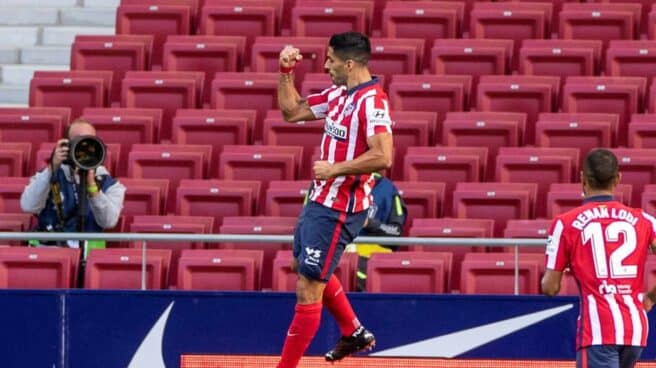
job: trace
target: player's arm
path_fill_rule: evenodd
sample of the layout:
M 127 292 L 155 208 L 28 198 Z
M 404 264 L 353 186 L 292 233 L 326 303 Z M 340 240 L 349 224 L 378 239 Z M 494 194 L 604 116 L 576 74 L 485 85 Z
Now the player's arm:
M 281 51 L 279 61 L 281 71 L 278 86 L 278 104 L 283 116 L 284 120 L 288 122 L 295 122 L 316 119 L 307 101 L 300 96 L 294 85 L 294 75 L 292 71 L 296 65 L 302 58 L 299 50 L 291 46 L 287 46 Z
M 567 240 L 564 234 L 564 223 L 560 218 L 556 218 L 552 224 L 550 229 L 549 236 L 546 247 L 546 270 L 541 282 L 541 290 L 544 295 L 550 296 L 554 296 L 558 294 L 560 290 L 562 277 L 563 272 L 569 262 L 567 255 Z
M 316 161 L 313 168 L 316 180 L 324 180 L 340 176 L 349 175 L 367 174 L 384 169 L 390 168 L 392 164 L 392 156 L 393 138 L 391 133 L 380 133 L 372 136 L 367 139 L 367 143 L 369 148 L 365 153 L 352 160 L 331 164 L 327 161 Z
M 547 296 L 554 296 L 558 294 L 560 290 L 562 277 L 563 272 L 547 269 L 542 279 L 541 284 L 541 289 L 543 294 Z

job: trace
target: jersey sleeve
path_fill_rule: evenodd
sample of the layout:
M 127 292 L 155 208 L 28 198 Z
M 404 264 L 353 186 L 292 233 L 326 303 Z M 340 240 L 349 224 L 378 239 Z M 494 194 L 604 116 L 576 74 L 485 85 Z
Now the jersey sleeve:
M 551 225 L 547 242 L 546 251 L 546 268 L 548 269 L 563 272 L 569 263 L 569 256 L 567 248 L 568 246 L 566 237 L 564 235 L 564 225 L 562 219 L 556 218 Z
M 392 128 L 391 130 L 392 123 L 389 106 L 389 101 L 384 97 L 380 95 L 375 95 L 367 98 L 364 102 L 364 117 L 366 120 L 366 136 L 368 138 L 377 134 L 386 133 L 392 133 Z
M 307 102 L 316 119 L 326 118 L 328 111 L 328 106 L 329 96 L 331 92 L 336 90 L 335 86 L 328 88 L 319 93 L 310 95 L 306 97 Z
M 656 218 L 648 214 L 644 211 L 642 213 L 644 218 L 648 219 L 650 231 L 649 236 L 650 236 L 649 241 L 650 244 L 656 240 Z

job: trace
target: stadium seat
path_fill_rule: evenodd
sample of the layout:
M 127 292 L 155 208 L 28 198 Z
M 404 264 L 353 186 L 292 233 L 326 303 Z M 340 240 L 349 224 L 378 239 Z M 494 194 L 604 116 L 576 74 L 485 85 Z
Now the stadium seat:
M 214 233 L 219 230 L 224 216 L 253 216 L 257 213 L 261 187 L 260 181 L 235 181 L 213 180 L 192 180 L 182 179 L 177 189 L 176 198 L 176 214 L 187 216 L 210 216 L 214 218 Z
M 313 184 L 306 180 L 292 180 L 284 181 L 274 180 L 269 182 L 266 194 L 263 214 L 269 216 L 279 216 L 298 217 L 303 207 L 310 188 Z
M 597 40 L 535 40 L 527 39 L 522 42 L 519 54 L 519 68 L 520 74 L 531 75 L 559 76 L 563 78 L 570 76 L 593 76 L 599 71 L 601 60 L 602 42 Z
M 91 249 L 88 255 L 85 272 L 84 285 L 85 289 L 142 289 L 142 268 L 143 258 L 141 249 L 116 248 L 114 249 Z M 145 286 L 147 290 L 154 290 L 165 289 L 168 284 L 168 275 L 171 265 L 171 251 L 163 249 L 148 249 L 145 256 L 146 269 Z
M 614 3 L 636 3 L 641 5 L 641 11 L 642 16 L 637 19 L 640 19 L 640 24 L 641 26 L 639 30 L 639 34 L 647 34 L 648 30 L 649 16 L 650 11 L 653 6 L 653 0 L 604 0 L 605 2 Z
M 293 235 L 297 217 L 258 216 L 256 217 L 243 216 L 238 217 L 224 217 L 220 230 L 220 234 L 241 234 L 264 235 Z M 272 282 L 273 262 L 277 251 L 282 250 L 290 250 L 292 245 L 285 243 L 254 243 L 233 242 L 220 244 L 221 249 L 242 249 L 259 250 L 263 252 L 263 261 L 261 269 L 261 289 L 266 290 L 272 288 Z
M 178 270 L 179 275 L 177 284 L 177 288 L 181 290 L 206 290 L 229 291 L 250 291 L 259 290 L 262 260 L 262 250 L 229 250 L 207 249 L 205 250 L 183 250 L 179 261 Z
M 34 248 L 30 247 L 7 247 L 0 250 L 0 288 L 25 289 L 62 289 L 75 287 L 77 282 L 77 273 L 80 256 L 80 250 L 71 248 L 47 247 Z
M 250 144 L 254 140 L 252 139 L 255 122 L 257 118 L 257 111 L 249 109 L 242 110 L 236 109 L 177 109 L 174 117 L 185 118 L 203 118 L 208 124 L 212 124 L 212 118 L 216 123 L 216 119 L 229 118 L 235 118 L 246 119 L 247 123 L 247 139 Z
M 490 219 L 461 219 L 449 218 L 431 219 L 427 218 L 421 219 L 417 218 L 413 222 L 408 235 L 414 237 L 435 237 L 464 238 L 491 238 L 493 235 L 494 221 Z M 453 258 L 453 262 L 449 278 L 447 285 L 446 292 L 458 290 L 460 287 L 460 282 L 461 264 L 466 253 L 478 251 L 480 252 L 485 251 L 485 247 L 469 246 L 444 245 L 436 246 L 418 246 L 410 246 L 411 251 L 438 252 L 450 252 Z
M 169 208 L 174 208 L 174 197 L 169 197 L 169 179 L 122 178 L 119 178 L 120 182 L 127 188 L 125 195 L 122 213 L 126 218 L 127 222 L 131 222 L 131 216 L 144 215 L 159 215 L 166 214 Z
M 169 142 L 171 138 L 171 131 L 172 119 L 177 109 L 187 109 L 200 107 L 204 76 L 203 72 L 127 72 L 122 85 L 122 107 L 157 108 L 162 109 L 163 113 L 160 134 L 160 141 Z
M 388 1 L 383 9 L 382 20 L 382 37 L 405 39 L 411 38 L 424 40 L 423 54 L 424 58 L 419 60 L 423 65 L 422 69 L 428 69 L 430 62 L 430 48 L 434 39 L 442 39 L 455 38 L 459 36 L 463 22 L 463 17 L 469 17 L 469 11 L 465 12 L 463 2 L 436 2 L 414 1 Z
M 622 174 L 622 183 L 632 185 L 633 188 L 631 197 L 630 206 L 637 207 L 641 206 L 640 196 L 646 184 L 656 183 L 656 162 L 654 158 L 656 154 L 656 149 L 630 149 L 616 148 L 611 150 L 617 157 L 620 171 Z
M 153 48 L 151 58 L 151 64 L 152 70 L 161 70 L 163 58 L 163 47 L 167 36 L 172 35 L 187 35 L 191 33 L 192 21 L 192 11 L 189 6 L 183 4 L 177 5 L 159 5 L 153 6 L 142 3 L 138 4 L 120 5 L 117 10 L 116 25 L 116 33 L 128 35 L 153 35 Z
M 488 147 L 487 176 L 482 179 L 492 180 L 494 176 L 495 158 L 500 147 L 519 147 L 523 142 L 524 128 L 526 124 L 526 114 L 520 113 L 480 112 L 456 112 L 447 114 L 442 126 L 443 133 L 438 143 L 450 146 L 471 147 L 484 146 Z
M 495 222 L 494 237 L 501 237 L 507 221 L 511 219 L 532 219 L 533 208 L 537 194 L 537 183 L 501 183 L 497 182 L 479 183 L 466 183 L 462 182 L 457 184 L 453 196 L 453 216 L 461 218 L 493 219 Z
M 562 108 L 563 112 L 606 113 L 619 114 L 618 137 L 617 144 L 621 146 L 625 145 L 627 141 L 628 122 L 631 115 L 643 111 L 641 102 L 646 90 L 646 78 L 632 77 L 568 77 L 563 88 L 563 99 Z
M 20 204 L 20 197 L 25 187 L 29 182 L 29 177 L 3 177 L 0 183 L 0 213 L 21 213 L 22 211 Z
M 403 161 L 407 151 L 407 147 L 420 146 L 429 146 L 432 140 L 431 136 L 434 132 L 436 125 L 434 122 L 437 117 L 435 113 L 409 112 L 392 112 L 394 120 L 393 132 L 394 136 L 394 160 L 392 166 L 392 178 L 397 179 L 402 179 L 404 170 Z
M 71 70 L 89 70 L 112 71 L 113 75 L 110 99 L 111 104 L 120 104 L 121 98 L 121 84 L 126 71 L 133 70 L 150 70 L 150 61 L 153 45 L 153 37 L 149 35 L 127 35 L 93 36 L 76 35 L 71 50 Z
M 598 147 L 611 147 L 616 130 L 617 120 L 617 115 L 601 114 L 590 114 L 583 113 L 579 114 L 551 114 L 553 117 L 543 117 L 543 114 L 540 115 L 536 124 L 536 133 L 535 142 L 538 147 L 565 148 L 577 148 L 579 151 L 579 159 L 578 164 L 581 164 L 588 152 L 592 149 Z M 562 115 L 560 117 L 552 115 Z
M 404 233 L 406 233 L 416 218 L 432 218 L 449 215 L 451 211 L 446 207 L 445 200 L 448 198 L 445 194 L 445 184 L 438 182 L 406 181 L 395 181 L 394 183 L 400 194 L 408 211 L 406 220 Z
M 605 75 L 611 76 L 648 77 L 647 84 L 651 83 L 656 73 L 653 69 L 656 64 L 656 41 L 618 41 L 610 41 L 609 46 L 606 52 Z
M 473 75 L 475 85 L 481 75 L 508 74 L 511 70 L 513 58 L 513 40 L 477 39 L 438 39 L 433 42 L 433 46 L 431 52 L 431 70 L 437 74 Z
M 237 146 L 228 145 L 223 147 L 219 163 L 219 178 L 226 180 L 260 180 L 265 186 L 269 181 L 276 180 L 294 180 L 298 178 L 300 171 L 300 162 L 303 155 L 303 148 L 298 146 L 251 146 L 247 145 Z
M 202 9 L 200 24 L 200 34 L 222 36 L 242 36 L 246 37 L 245 50 L 251 50 L 257 36 L 274 36 L 276 33 L 276 20 L 278 12 L 280 11 L 274 1 L 256 1 L 249 4 L 242 1 L 234 0 L 223 0 L 219 1 L 207 2 Z M 251 52 L 247 51 L 244 54 L 243 65 L 250 65 Z
M 495 180 L 499 182 L 520 183 L 535 183 L 538 187 L 535 210 L 535 216 L 542 217 L 546 214 L 545 202 L 549 183 L 568 183 L 578 176 L 579 150 L 574 148 L 544 148 L 522 147 L 501 147 L 496 159 L 496 171 Z
M 514 289 L 515 262 L 513 253 L 468 253 L 462 262 L 460 292 L 464 294 L 512 294 Z M 519 294 L 537 294 L 541 267 L 540 262 L 544 262 L 542 254 L 520 254 L 518 267 L 519 271 Z
M 19 177 L 21 176 L 32 175 L 33 173 L 27 171 L 31 166 L 31 143 L 3 142 L 0 145 L 0 177 L 15 176 Z
M 511 238 L 528 238 L 545 239 L 545 246 L 535 247 L 522 246 L 518 248 L 518 253 L 536 253 L 543 254 L 545 253 L 546 241 L 552 220 L 550 219 L 537 219 L 533 220 L 509 220 L 504 231 L 504 238 L 510 239 Z M 510 252 L 514 252 L 514 247 L 506 247 L 505 251 Z
M 190 216 L 134 216 L 128 230 L 132 233 L 160 233 L 183 234 L 207 234 L 211 233 L 214 227 L 214 220 L 212 217 Z M 175 287 L 178 281 L 177 272 L 177 265 L 182 251 L 188 249 L 202 249 L 206 248 L 206 244 L 202 242 L 182 241 L 178 242 L 164 241 L 146 241 L 147 250 L 156 249 L 166 249 L 171 250 L 171 261 L 172 267 L 169 273 L 169 278 L 167 287 Z M 136 241 L 131 243 L 131 248 L 141 248 L 143 245 L 141 241 Z
M 438 115 L 438 123 L 442 122 L 447 112 L 454 111 L 465 111 L 468 106 L 469 97 L 471 89 L 471 76 L 439 75 L 394 75 L 389 86 L 389 95 L 392 106 L 392 110 L 413 111 L 425 111 L 436 112 Z
M 291 262 L 293 258 L 291 251 L 282 250 L 277 252 L 273 262 L 272 291 L 292 292 L 296 290 L 296 284 L 298 276 L 295 272 L 291 271 Z M 344 252 L 333 274 L 340 280 L 344 290 L 348 292 L 355 290 L 355 273 L 357 269 L 357 265 L 358 257 L 357 253 L 351 252 Z
M 656 213 L 656 184 L 648 184 L 643 187 L 641 206 L 648 214 L 652 214 Z
M 422 71 L 423 67 L 424 49 L 424 39 L 392 38 L 371 38 L 371 57 L 368 63 L 369 70 L 375 75 L 383 75 L 387 81 L 391 80 L 392 76 L 396 74 L 414 74 Z M 323 66 L 320 71 L 323 71 Z
M 546 207 L 546 218 L 553 218 L 558 215 L 564 213 L 581 205 L 584 197 L 581 183 L 551 183 L 547 196 Z M 630 205 L 632 196 L 632 184 L 620 184 L 614 194 L 615 199 L 624 204 Z
M 329 37 L 338 30 L 344 31 L 348 30 L 368 34 L 372 9 L 373 4 L 362 1 L 334 2 L 328 3 L 320 1 L 304 1 L 298 2 L 292 10 L 292 22 L 291 27 L 292 35 L 304 37 L 310 36 L 315 37 Z
M 656 114 L 633 114 L 629 123 L 628 132 L 628 147 L 633 148 L 656 148 Z
M 109 107 L 109 97 L 112 84 L 112 71 L 36 71 L 30 83 L 29 103 L 30 107 L 67 107 L 71 109 L 71 117 L 75 119 L 81 115 L 83 109 L 87 107 Z
M 216 72 L 236 72 L 242 65 L 246 39 L 242 36 L 168 36 L 163 51 L 163 70 L 170 71 L 204 72 L 204 78 L 202 103 L 209 106 L 212 81 Z
M 630 40 L 635 38 L 638 32 L 641 17 L 640 13 L 641 5 L 637 4 L 581 3 L 565 3 L 562 10 L 559 15 L 559 27 L 560 25 L 559 38 L 564 39 L 602 40 L 607 47 L 609 40 Z
M 158 135 L 161 125 L 162 111 L 158 109 L 116 108 L 85 108 L 82 113 L 82 117 L 92 123 L 98 136 L 102 138 L 103 142 L 108 143 L 119 144 L 121 148 L 120 157 L 117 157 L 117 171 L 111 174 L 115 176 L 123 176 L 127 174 L 128 153 L 130 152 L 134 144 L 152 144 L 158 142 Z
M 313 72 L 323 72 L 327 49 L 326 39 L 319 37 L 275 37 L 257 36 L 251 51 L 251 59 L 250 70 L 254 72 L 265 72 L 270 73 L 279 71 L 279 55 L 281 50 L 287 45 L 292 45 L 300 49 L 303 58 L 294 70 L 295 78 L 298 81 L 302 81 L 306 73 Z
M 535 123 L 540 112 L 552 112 L 557 106 L 560 78 L 547 76 L 517 76 L 482 76 L 478 85 L 477 96 L 478 111 L 518 112 L 527 114 L 527 122 L 525 132 L 525 144 L 533 144 L 535 129 Z
M 371 255 L 367 265 L 367 275 L 366 288 L 367 292 L 398 293 L 443 293 L 447 290 L 446 286 L 449 285 L 449 276 L 452 260 L 452 254 L 448 252 L 397 252 L 393 253 L 375 253 Z
M 270 109 L 278 109 L 277 96 L 278 81 L 279 77 L 278 73 L 216 73 L 215 78 L 212 84 L 212 108 L 235 109 L 252 109 L 257 111 L 257 117 L 253 132 L 254 140 L 257 144 L 262 141 L 262 126 L 266 113 Z
M 24 213 L 0 213 L 0 231 L 5 232 L 27 232 L 33 230 L 31 223 L 34 217 L 32 214 Z M 10 246 L 17 246 L 24 245 L 26 241 L 16 240 L 7 240 L 3 242 Z

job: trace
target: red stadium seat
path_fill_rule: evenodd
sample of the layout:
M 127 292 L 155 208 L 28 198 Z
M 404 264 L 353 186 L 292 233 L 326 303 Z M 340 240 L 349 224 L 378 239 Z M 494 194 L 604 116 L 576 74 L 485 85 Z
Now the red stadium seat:
M 496 172 L 495 179 L 499 182 L 522 183 L 535 183 L 538 187 L 535 210 L 535 215 L 542 218 L 546 212 L 545 201 L 550 183 L 570 183 L 578 173 L 579 153 L 578 149 L 572 148 L 544 148 L 522 147 L 501 147 L 496 159 Z
M 424 49 L 424 40 L 416 38 L 412 39 L 405 38 L 401 39 L 397 38 L 370 38 L 372 56 L 368 63 L 369 70 L 375 75 L 383 75 L 388 82 L 394 74 L 414 74 L 422 71 L 423 67 Z
M 466 255 L 462 265 L 460 292 L 464 294 L 513 294 L 514 284 L 515 267 L 514 254 L 508 253 L 471 253 Z M 537 294 L 541 267 L 540 262 L 544 262 L 541 254 L 521 254 L 519 260 L 519 294 Z
M 643 187 L 641 206 L 647 213 L 652 214 L 656 213 L 656 184 L 648 184 Z
M 165 5 L 182 6 L 186 6 L 190 8 L 191 22 L 191 31 L 193 32 L 197 29 L 198 25 L 198 16 L 200 12 L 200 8 L 205 4 L 210 2 L 212 0 L 151 0 L 150 4 L 160 6 Z M 142 5 L 144 1 L 138 0 L 120 0 L 120 5 Z
M 615 124 L 601 117 L 596 117 L 593 115 L 606 115 L 608 114 L 563 114 L 562 118 L 555 117 L 553 121 L 542 120 L 542 113 L 536 125 L 536 136 L 535 141 L 537 146 L 543 147 L 562 148 L 578 148 L 579 152 L 579 165 L 590 150 L 597 147 L 610 147 L 613 140 L 615 129 L 613 129 L 616 124 L 617 119 L 617 115 L 608 115 L 613 118 Z
M 508 220 L 513 219 L 531 219 L 537 191 L 537 184 L 531 183 L 505 183 L 491 182 L 489 183 L 458 183 L 453 194 L 453 216 L 460 218 L 494 219 L 495 223 L 494 236 L 500 238 Z
M 646 79 L 635 77 L 568 77 L 563 88 L 563 102 L 562 106 L 563 112 L 569 112 L 610 113 L 619 114 L 618 138 L 617 145 L 625 145 L 627 141 L 628 122 L 631 115 L 643 111 L 641 102 L 646 90 Z
M 170 199 L 171 204 L 169 206 L 169 179 L 155 179 L 133 178 L 121 178 L 120 182 L 127 187 L 122 212 L 129 222 L 131 221 L 131 216 L 144 215 L 157 215 L 166 214 L 168 206 L 174 208 L 174 198 Z
M 273 180 L 294 180 L 298 177 L 300 170 L 300 162 L 303 155 L 303 148 L 296 146 L 253 146 L 243 145 L 241 146 L 224 146 L 220 156 L 219 167 L 219 178 L 227 180 L 260 180 L 265 184 Z
M 209 290 L 232 291 L 250 291 L 259 290 L 259 283 L 262 261 L 262 251 L 256 250 L 224 250 L 213 249 L 209 250 L 184 250 L 179 261 L 178 270 L 179 275 L 177 285 L 179 290 Z
M 27 289 L 59 289 L 75 287 L 77 282 L 77 273 L 80 255 L 80 250 L 71 248 L 45 247 L 36 248 L 26 247 L 8 247 L 0 250 L 0 288 Z
M 552 218 L 580 206 L 584 198 L 581 183 L 555 183 L 550 185 L 546 203 L 547 209 L 546 218 Z M 615 199 L 627 205 L 630 205 L 632 196 L 632 185 L 628 184 L 620 184 L 614 194 Z
M 649 13 L 653 5 L 653 0 L 604 0 L 604 2 L 613 3 L 637 3 L 641 5 L 641 12 L 642 16 L 638 18 L 641 26 L 638 32 L 644 34 L 648 33 Z
M 482 76 L 478 85 L 477 107 L 481 111 L 521 112 L 527 114 L 527 123 L 525 133 L 525 144 L 532 144 L 535 132 L 535 123 L 540 112 L 551 112 L 555 107 L 558 97 L 560 77 L 543 76 Z
M 602 42 L 597 40 L 528 40 L 523 40 L 519 55 L 519 68 L 520 74 L 533 75 L 559 76 L 563 78 L 570 76 L 594 76 L 599 69 L 602 46 Z
M 627 40 L 634 39 L 638 32 L 640 19 L 640 4 L 578 3 L 565 3 L 562 10 L 559 15 L 560 19 L 560 30 L 559 34 L 560 38 L 565 39 L 602 40 L 605 47 L 610 40 L 616 40 L 623 39 Z
M 248 142 L 251 143 L 256 119 L 257 119 L 257 111 L 249 109 L 242 110 L 236 109 L 177 109 L 175 115 L 176 117 L 185 118 L 204 118 L 210 125 L 213 117 L 215 122 L 219 118 L 241 118 L 246 119 L 248 128 L 247 135 Z M 208 122 L 207 119 L 211 119 Z
M 656 148 L 656 114 L 636 114 L 632 115 L 628 130 L 628 147 L 633 148 Z
M 439 219 L 416 219 L 413 223 L 408 236 L 417 237 L 437 237 L 470 238 L 491 238 L 493 235 L 494 221 L 489 219 L 464 219 L 443 218 Z M 450 252 L 453 258 L 453 262 L 448 283 L 445 291 L 451 291 L 460 289 L 460 270 L 462 261 L 466 253 L 477 251 L 484 251 L 485 247 L 478 247 L 449 245 L 441 246 L 412 246 L 411 250 L 415 251 L 436 252 Z
M 301 212 L 310 188 L 312 184 L 306 180 L 286 181 L 279 181 L 275 180 L 270 182 L 266 191 L 266 197 L 264 207 L 264 214 L 268 216 L 280 216 L 297 217 Z
M 293 257 L 292 252 L 283 250 L 284 251 L 278 251 L 274 260 L 272 280 L 272 290 L 277 291 L 296 291 L 296 283 L 298 276 L 295 272 L 291 271 L 290 265 Z M 344 252 L 334 272 L 334 274 L 340 281 L 345 291 L 355 291 L 355 273 L 357 269 L 357 263 L 358 257 L 357 253 L 348 252 Z
M 647 77 L 650 84 L 656 74 L 653 68 L 656 63 L 656 41 L 632 41 L 610 41 L 606 54 L 605 74 L 611 76 Z
M 34 217 L 32 214 L 24 213 L 0 213 L 0 231 L 7 232 L 27 232 L 32 230 L 31 222 Z M 8 240 L 4 242 L 10 246 L 17 246 L 25 244 L 25 241 L 15 240 Z
M 134 35 L 139 34 L 153 36 L 153 47 L 151 59 L 151 63 L 153 70 L 161 70 L 163 55 L 163 47 L 167 36 L 172 35 L 186 35 L 190 34 L 192 25 L 192 11 L 189 6 L 183 4 L 177 5 L 154 5 L 140 4 L 120 5 L 117 10 L 116 29 L 117 34 Z
M 262 142 L 262 128 L 263 121 L 268 110 L 278 108 L 277 95 L 278 81 L 279 77 L 278 73 L 217 73 L 212 84 L 212 108 L 237 109 L 252 109 L 257 110 L 257 117 L 253 132 L 255 142 Z
M 149 35 L 124 35 L 102 36 L 83 36 L 77 35 L 73 43 L 71 51 L 71 70 L 89 70 L 112 71 L 113 75 L 110 100 L 112 104 L 120 104 L 121 98 L 121 84 L 126 71 L 131 70 L 150 70 L 150 60 L 153 44 L 153 37 Z
M 438 115 L 438 123 L 443 121 L 446 113 L 452 111 L 464 111 L 468 105 L 469 96 L 471 89 L 471 76 L 439 75 L 394 75 L 389 88 L 389 95 L 393 110 L 416 111 L 425 111 L 436 112 Z
M 172 120 L 176 110 L 183 108 L 198 108 L 202 92 L 204 76 L 202 72 L 127 72 L 122 87 L 122 107 L 159 108 L 163 110 L 162 124 L 160 132 L 160 141 L 170 141 Z
M 534 220 L 509 220 L 504 231 L 504 238 L 532 238 L 545 239 L 548 237 L 549 233 L 548 233 L 552 220 L 548 219 L 536 219 Z M 533 247 L 524 246 L 518 248 L 519 253 L 534 253 L 545 254 L 546 241 L 545 246 Z M 506 247 L 505 251 L 514 252 L 514 247 Z
M 216 72 L 236 72 L 242 63 L 246 39 L 242 36 L 169 36 L 164 46 L 163 57 L 163 71 L 177 71 L 204 72 L 204 77 L 202 103 L 209 105 L 212 80 Z
M 320 1 L 304 1 L 296 4 L 292 11 L 292 35 L 299 36 L 329 37 L 336 32 L 353 31 L 368 34 L 371 14 L 373 4 L 362 1 L 334 2 L 328 3 Z
M 265 235 L 293 235 L 297 217 L 260 216 L 256 217 L 241 216 L 239 217 L 224 217 L 222 226 L 220 228 L 221 234 L 242 234 Z M 277 251 L 282 250 L 290 250 L 292 245 L 284 243 L 223 243 L 219 246 L 223 249 L 253 249 L 263 251 L 263 261 L 261 269 L 261 289 L 271 289 L 272 285 L 273 262 Z
M 302 81 L 305 74 L 311 72 L 323 72 L 327 49 L 326 39 L 319 37 L 263 37 L 256 37 L 252 48 L 250 70 L 256 72 L 273 72 L 277 73 L 279 70 L 279 55 L 281 50 L 287 45 L 292 45 L 300 49 L 303 59 L 294 70 L 296 81 Z
M 431 133 L 434 133 L 436 126 L 434 122 L 437 116 L 435 113 L 409 112 L 403 112 L 393 113 L 394 121 L 394 140 L 395 144 L 394 161 L 392 165 L 392 178 L 397 179 L 402 179 L 404 170 L 403 161 L 407 151 L 407 147 L 420 146 L 428 146 L 431 142 Z
M 115 249 L 92 249 L 87 258 L 84 282 L 85 289 L 142 289 L 142 264 L 143 258 L 141 249 L 117 248 Z M 165 289 L 168 284 L 168 275 L 171 264 L 171 251 L 162 249 L 148 249 L 145 257 L 146 269 L 146 289 L 151 290 Z
M 259 181 L 234 181 L 212 180 L 181 180 L 180 185 L 177 189 L 176 198 L 176 214 L 187 216 L 210 216 L 214 218 L 214 230 L 218 231 L 224 216 L 252 216 L 256 214 L 261 190 L 261 185 Z
M 473 75 L 475 84 L 481 75 L 506 74 L 511 71 L 513 56 L 513 40 L 475 39 L 435 39 L 431 53 L 431 69 L 436 74 Z
M 207 234 L 211 233 L 214 227 L 214 219 L 211 217 L 189 216 L 134 216 L 129 230 L 132 233 L 161 233 L 184 234 Z M 177 265 L 182 251 L 188 249 L 201 249 L 205 248 L 205 244 L 201 242 L 182 241 L 178 242 L 164 241 L 160 242 L 156 241 L 147 241 L 147 250 L 156 249 L 167 249 L 172 251 L 171 255 L 172 267 L 169 273 L 169 278 L 167 287 L 176 286 L 178 281 Z M 141 241 L 136 241 L 131 244 L 131 248 L 141 248 L 143 245 Z
M 622 183 L 632 185 L 633 189 L 630 204 L 633 207 L 639 207 L 641 203 L 640 196 L 646 184 L 656 183 L 656 162 L 654 158 L 656 154 L 656 149 L 630 149 L 616 148 L 611 150 L 617 157 L 620 171 L 622 174 Z
M 17 143 L 3 142 L 0 146 L 0 176 L 4 177 L 11 176 L 16 176 L 18 177 L 28 175 L 32 175 L 32 172 L 28 172 L 28 168 L 31 168 L 31 143 Z
M 448 284 L 452 260 L 452 254 L 447 252 L 396 252 L 394 253 L 375 253 L 371 255 L 367 265 L 367 276 L 366 291 L 371 292 L 396 293 L 444 293 Z
M 29 182 L 29 177 L 3 177 L 0 183 L 0 213 L 21 213 L 22 211 L 20 204 L 20 197 L 25 187 Z
M 80 116 L 85 107 L 108 107 L 110 90 L 112 83 L 112 71 L 36 71 L 31 81 L 30 86 L 29 104 L 33 107 L 67 107 L 71 109 L 71 115 L 74 119 Z
M 431 218 L 443 216 L 449 214 L 450 210 L 446 207 L 445 202 L 445 187 L 445 183 L 435 182 L 407 181 L 396 181 L 394 183 L 402 197 L 408 211 L 406 222 L 406 232 L 415 219 L 424 218 Z

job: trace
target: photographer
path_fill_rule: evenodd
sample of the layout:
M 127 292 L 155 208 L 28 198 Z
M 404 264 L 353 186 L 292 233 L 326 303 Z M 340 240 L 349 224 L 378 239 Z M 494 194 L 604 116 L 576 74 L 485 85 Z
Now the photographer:
M 97 232 L 113 227 L 117 224 L 123 204 L 125 187 L 115 179 L 110 176 L 106 168 L 102 166 L 89 170 L 82 170 L 71 160 L 69 143 L 75 141 L 77 137 L 88 136 L 93 144 L 96 133 L 95 128 L 87 120 L 79 119 L 72 122 L 65 130 L 65 138 L 58 141 L 47 167 L 34 175 L 22 193 L 20 201 L 21 207 L 24 212 L 35 214 L 38 218 L 37 231 L 60 232 Z M 80 197 L 85 194 L 87 199 L 84 214 L 80 213 Z M 70 247 L 78 247 L 78 243 L 69 241 L 65 244 L 45 244 L 49 245 L 66 245 Z M 86 189 L 80 186 L 85 180 L 80 178 L 80 174 L 86 175 Z M 97 154 L 93 147 L 87 153 Z

